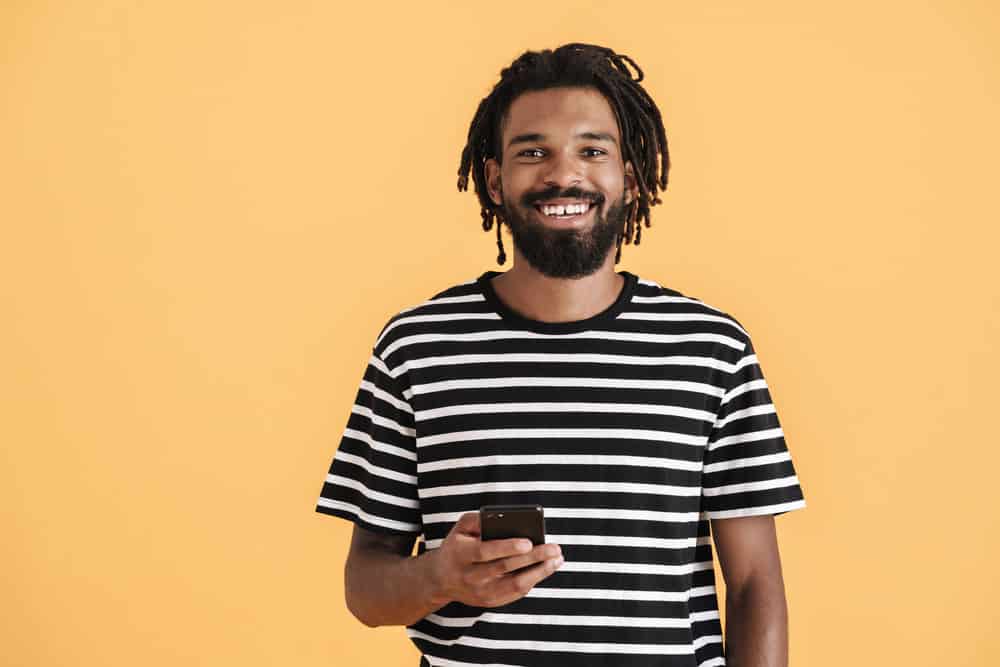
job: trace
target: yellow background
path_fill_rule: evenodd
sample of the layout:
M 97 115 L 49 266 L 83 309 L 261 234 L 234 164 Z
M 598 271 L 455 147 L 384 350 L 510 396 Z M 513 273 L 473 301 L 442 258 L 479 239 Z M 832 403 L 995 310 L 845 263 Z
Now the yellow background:
M 636 59 L 664 116 L 673 164 L 669 188 L 639 246 L 625 246 L 620 266 L 724 309 L 749 328 L 776 403 L 809 507 L 777 519 L 790 612 L 791 665 L 997 665 L 997 397 L 1000 294 L 997 265 L 1000 19 L 991 1 L 841 2 L 454 3 L 196 2 L 5 2 L 0 10 L 0 392 L 1 652 L 9 665 L 352 665 L 417 665 L 418 656 L 401 627 L 366 629 L 343 603 L 343 566 L 352 524 L 312 511 L 375 336 L 391 314 L 497 265 L 494 234 L 482 232 L 474 195 L 454 190 L 459 157 L 473 112 L 504 66 L 523 51 L 579 40 L 605 44 Z

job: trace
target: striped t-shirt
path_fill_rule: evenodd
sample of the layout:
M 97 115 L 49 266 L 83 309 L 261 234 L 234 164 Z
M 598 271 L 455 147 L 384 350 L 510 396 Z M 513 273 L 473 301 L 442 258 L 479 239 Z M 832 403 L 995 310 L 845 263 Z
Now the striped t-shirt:
M 488 271 L 391 317 L 376 339 L 347 424 L 322 489 L 315 511 L 346 518 L 369 530 L 418 536 L 418 555 L 438 547 L 460 515 L 490 504 L 538 504 L 544 507 L 546 542 L 559 544 L 566 562 L 524 597 L 501 607 L 481 608 L 452 602 L 405 629 L 429 665 L 703 667 L 725 664 L 709 519 L 785 513 L 806 505 L 764 377 L 748 333 L 734 317 L 703 302 L 624 270 L 621 296 L 603 312 L 581 321 L 549 323 L 528 319 L 502 303 L 489 281 L 499 273 Z

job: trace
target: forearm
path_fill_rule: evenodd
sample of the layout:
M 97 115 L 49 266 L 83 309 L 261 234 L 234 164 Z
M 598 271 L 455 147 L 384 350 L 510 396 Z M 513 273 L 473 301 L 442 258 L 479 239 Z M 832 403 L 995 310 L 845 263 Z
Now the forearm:
M 433 561 L 437 557 L 433 549 L 418 556 L 404 556 L 372 550 L 366 554 L 361 563 L 349 563 L 345 571 L 345 589 L 348 608 L 357 618 L 370 627 L 393 625 L 410 625 L 448 603 L 438 589 L 433 572 Z
M 788 667 L 788 615 L 783 586 L 780 582 L 748 584 L 741 591 L 726 592 L 726 662 L 729 667 Z

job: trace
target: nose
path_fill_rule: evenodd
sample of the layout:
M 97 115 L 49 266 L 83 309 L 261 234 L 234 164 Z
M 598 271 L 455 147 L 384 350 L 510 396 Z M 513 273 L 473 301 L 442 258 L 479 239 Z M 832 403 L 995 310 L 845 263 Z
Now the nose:
M 565 152 L 554 152 L 543 174 L 545 185 L 566 188 L 578 185 L 583 179 L 581 162 L 572 155 Z

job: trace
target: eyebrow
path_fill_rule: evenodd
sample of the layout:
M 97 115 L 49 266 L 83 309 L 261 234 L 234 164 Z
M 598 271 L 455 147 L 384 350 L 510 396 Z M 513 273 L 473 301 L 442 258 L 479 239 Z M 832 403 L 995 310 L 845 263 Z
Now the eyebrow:
M 588 132 L 577 133 L 574 138 L 585 139 L 595 141 L 605 141 L 617 145 L 617 142 L 611 133 L 601 132 Z M 545 135 L 538 133 L 528 133 L 515 136 L 508 142 L 508 148 L 517 143 L 534 143 L 542 141 L 546 138 Z

